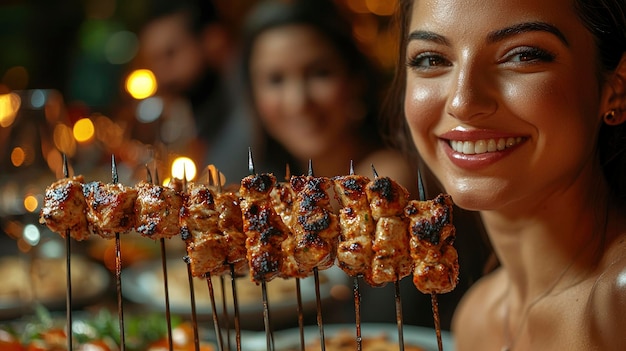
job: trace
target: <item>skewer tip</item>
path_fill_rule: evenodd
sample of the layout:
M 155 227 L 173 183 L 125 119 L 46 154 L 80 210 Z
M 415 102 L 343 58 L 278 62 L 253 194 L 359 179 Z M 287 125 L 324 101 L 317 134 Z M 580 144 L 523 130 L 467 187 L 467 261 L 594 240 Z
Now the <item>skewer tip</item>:
M 65 178 L 69 178 L 69 171 L 67 157 L 65 153 L 62 154 L 63 166 L 63 173 Z
M 309 159 L 308 164 L 308 174 L 309 176 L 313 176 L 314 174 L 313 168 L 312 161 L 313 160 Z
M 147 174 L 147 181 L 148 183 L 152 183 L 153 181 L 152 179 L 152 175 L 149 168 L 147 164 L 145 166 Z
M 422 177 L 420 169 L 418 167 L 417 174 L 419 200 L 421 201 L 425 201 L 426 199 L 426 195 L 425 191 Z
M 116 155 L 112 154 L 111 165 L 112 163 L 112 180 L 114 184 L 119 182 L 119 178 L 116 163 L 115 156 Z
M 248 147 L 248 165 L 249 173 L 251 174 L 255 174 L 254 162 L 253 161 L 252 152 L 251 147 Z
M 350 175 L 354 175 L 355 171 L 354 170 L 354 164 L 353 160 L 350 160 L 349 176 Z
M 379 177 L 377 172 L 373 164 L 371 164 L 371 166 L 373 173 L 374 177 L 377 178 Z

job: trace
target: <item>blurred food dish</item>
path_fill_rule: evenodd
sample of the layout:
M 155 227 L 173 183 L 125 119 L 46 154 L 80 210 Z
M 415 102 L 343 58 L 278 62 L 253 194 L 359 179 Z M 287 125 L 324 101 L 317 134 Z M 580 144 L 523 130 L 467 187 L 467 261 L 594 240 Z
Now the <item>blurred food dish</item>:
M 152 309 L 165 310 L 165 300 L 162 264 L 161 259 L 130 266 L 122 272 L 123 293 L 125 297 L 134 302 L 145 305 Z M 186 263 L 182 259 L 168 259 L 167 264 L 168 287 L 170 303 L 170 312 L 178 314 L 189 315 L 191 310 L 189 283 Z M 270 310 L 273 321 L 289 318 L 295 320 L 297 308 L 296 279 L 274 279 L 266 284 Z M 263 307 L 262 292 L 261 286 L 251 281 L 247 275 L 235 279 L 238 306 L 242 322 L 251 321 L 250 317 L 254 317 L 256 321 L 262 320 Z M 331 289 L 338 287 L 347 287 L 348 276 L 336 266 L 319 272 L 320 286 L 320 296 L 323 301 L 331 298 Z M 222 291 L 222 285 L 226 296 L 226 304 L 231 319 L 234 312 L 232 286 L 230 275 L 225 275 L 223 279 L 223 285 L 220 277 L 211 277 L 217 311 L 222 312 L 224 303 Z M 212 309 L 207 279 L 193 278 L 194 294 L 196 302 L 196 312 L 199 317 L 209 318 L 212 314 Z M 316 306 L 315 285 L 314 276 L 300 279 L 303 310 L 308 311 L 315 310 Z
M 363 351 L 386 350 L 398 350 L 398 328 L 396 324 L 386 324 L 369 323 L 361 325 L 361 331 Z M 356 349 L 356 326 L 352 324 L 329 324 L 324 326 L 325 350 L 330 351 L 351 351 Z M 435 330 L 417 326 L 403 325 L 404 351 L 438 351 L 438 345 Z M 273 334 L 276 351 L 293 351 L 300 350 L 300 335 L 299 328 L 278 331 Z M 317 325 L 304 327 L 304 334 L 306 347 L 305 351 L 320 349 L 320 331 Z M 243 350 L 256 351 L 266 350 L 266 333 L 259 333 L 254 337 L 248 337 L 243 340 Z M 454 345 L 451 333 L 443 331 L 442 336 L 444 350 L 454 350 Z
M 2 279 L 0 286 L 0 318 L 4 319 L 17 317 L 23 314 L 32 313 L 31 308 L 37 302 L 50 309 L 65 308 L 67 287 L 66 274 L 66 258 L 32 258 L 25 256 L 9 256 L 0 258 L 0 275 Z M 109 272 L 102 266 L 81 256 L 72 256 L 71 260 L 72 290 L 72 299 L 73 307 L 81 307 L 97 301 L 107 290 L 111 280 Z

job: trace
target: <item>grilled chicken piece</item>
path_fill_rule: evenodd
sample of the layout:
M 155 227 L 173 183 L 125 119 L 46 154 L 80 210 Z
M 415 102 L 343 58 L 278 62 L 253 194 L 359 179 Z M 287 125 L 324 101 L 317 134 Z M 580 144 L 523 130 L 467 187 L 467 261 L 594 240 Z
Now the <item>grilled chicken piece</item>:
M 374 253 L 371 263 L 371 277 L 366 276 L 370 285 L 379 286 L 401 279 L 411 273 L 412 267 L 409 244 L 409 237 L 407 233 L 407 222 L 404 217 L 404 208 L 407 204 L 409 195 L 408 190 L 388 177 L 377 177 L 366 186 L 366 192 L 373 218 L 376 223 L 375 233 L 372 248 Z
M 273 174 L 263 173 L 242 178 L 240 189 L 241 200 L 240 204 L 243 220 L 243 228 L 246 235 L 246 248 L 251 280 L 257 283 L 269 281 L 280 274 L 283 260 L 282 243 L 288 236 L 288 229 L 272 206 L 270 195 L 276 184 L 276 179 Z
M 333 211 L 328 191 L 333 187 L 333 183 L 329 178 L 308 176 L 292 176 L 289 183 L 296 194 L 296 199 L 294 203 L 294 214 L 295 218 L 292 229 L 295 235 L 296 245 L 293 254 L 301 272 L 308 274 L 315 268 L 322 269 L 328 268 L 334 264 L 340 228 L 337 216 Z
M 373 254 L 372 242 L 374 235 L 375 225 L 365 189 L 370 182 L 368 177 L 357 175 L 348 175 L 333 178 L 336 196 L 341 205 L 339 212 L 339 221 L 341 229 L 337 251 L 337 259 L 339 267 L 347 274 L 354 277 L 360 275 L 370 277 Z
M 455 288 L 458 281 L 459 268 L 457 251 L 452 245 L 455 238 L 455 228 L 452 222 L 452 216 L 453 204 L 450 196 L 446 194 L 440 194 L 435 199 L 427 201 L 410 201 L 405 210 L 405 214 L 410 220 L 410 240 L 411 256 L 414 262 L 413 281 L 418 290 L 427 294 L 437 293 L 438 294 L 450 292 Z
M 243 222 L 239 196 L 233 192 L 217 192 L 215 195 L 215 209 L 219 214 L 218 223 L 218 227 L 226 239 L 226 263 L 234 265 L 234 273 L 242 274 L 248 267 L 246 255 L 246 248 L 245 246 L 246 236 L 243 231 Z
M 184 206 L 180 213 L 181 235 L 186 244 L 187 254 L 187 261 L 190 265 L 193 277 L 205 277 L 207 273 L 214 274 L 221 274 L 227 271 L 226 263 L 228 250 L 227 240 L 218 225 L 220 213 L 216 210 L 214 193 L 204 185 L 196 183 L 188 183 Z
M 282 243 L 283 262 L 279 276 L 283 278 L 303 278 L 309 275 L 310 272 L 302 271 L 299 264 L 296 260 L 294 254 L 296 247 L 296 240 L 295 235 L 292 229 L 296 218 L 294 214 L 294 204 L 296 199 L 296 195 L 289 182 L 278 182 L 270 194 L 272 204 L 274 209 L 288 229 L 287 236 Z
M 137 196 L 137 190 L 132 187 L 128 187 L 121 184 L 107 184 L 97 181 L 83 185 L 83 192 L 87 206 L 87 217 L 89 229 L 95 234 L 108 239 L 113 238 L 116 233 L 126 233 L 134 228 L 135 222 L 134 206 Z
M 40 211 L 39 223 L 46 225 L 50 230 L 59 234 L 65 238 L 68 231 L 71 237 L 78 241 L 86 240 L 90 234 L 88 227 L 86 214 L 87 208 L 83 192 L 84 178 L 80 175 L 72 177 L 60 179 L 48 186 L 46 190 L 42 207 Z
M 142 181 L 135 186 L 137 193 L 137 199 L 135 202 L 136 226 L 135 230 L 143 236 L 154 239 L 167 238 L 171 238 L 180 233 L 179 219 L 179 215 L 183 206 L 183 196 L 172 188 Z

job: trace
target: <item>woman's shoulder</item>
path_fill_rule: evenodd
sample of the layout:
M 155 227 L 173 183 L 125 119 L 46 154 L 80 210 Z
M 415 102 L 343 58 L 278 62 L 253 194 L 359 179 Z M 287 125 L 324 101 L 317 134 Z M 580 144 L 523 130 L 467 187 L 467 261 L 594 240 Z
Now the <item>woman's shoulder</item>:
M 486 275 L 480 279 L 465 293 L 455 311 L 451 328 L 454 335 L 459 350 L 469 350 L 484 349 L 487 344 L 493 343 L 497 344 L 497 340 L 482 340 L 475 335 L 490 335 L 494 338 L 499 334 L 495 332 L 499 325 L 497 321 L 501 320 L 502 308 L 502 300 L 507 286 L 502 269 L 498 268 L 490 274 Z
M 588 310 L 591 325 L 603 339 L 602 341 L 607 343 L 606 347 L 614 347 L 616 342 L 623 342 L 623 332 L 626 325 L 626 233 L 618 238 L 611 244 L 606 256 L 605 264 L 601 265 L 599 274 L 593 285 L 589 300 Z

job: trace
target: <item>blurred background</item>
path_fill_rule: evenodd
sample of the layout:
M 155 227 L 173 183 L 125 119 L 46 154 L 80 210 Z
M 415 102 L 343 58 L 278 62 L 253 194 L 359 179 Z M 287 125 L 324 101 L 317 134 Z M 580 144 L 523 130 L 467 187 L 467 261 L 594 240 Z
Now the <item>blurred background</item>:
M 38 258 L 64 258 L 64 240 L 39 223 L 39 213 L 47 186 L 63 176 L 63 154 L 68 160 L 69 175 L 83 175 L 86 181 L 111 182 L 111 162 L 114 155 L 120 182 L 129 186 L 147 178 L 147 168 L 157 173 L 159 182 L 167 184 L 172 177 L 205 181 L 209 169 L 223 171 L 220 183 L 238 184 L 243 172 L 247 172 L 247 154 L 231 148 L 229 141 L 235 140 L 247 147 L 255 144 L 254 125 L 247 118 L 227 117 L 234 122 L 226 125 L 223 141 L 211 132 L 220 121 L 210 121 L 208 126 L 198 124 L 193 92 L 187 96 L 191 103 L 181 100 L 174 92 L 175 82 L 159 86 L 156 76 L 173 72 L 157 72 L 155 56 L 174 57 L 173 49 L 164 49 L 158 54 L 147 54 L 147 25 L 159 11 L 168 11 L 158 6 L 178 1 L 146 0 L 0 0 L 0 276 L 7 284 L 0 284 L 0 321 L 31 313 L 31 302 L 46 300 L 33 294 L 33 283 L 25 275 L 32 274 Z M 387 81 L 379 88 L 384 91 L 393 74 L 396 57 L 396 29 L 393 16 L 398 0 L 332 0 L 348 20 L 354 39 L 360 48 L 382 71 Z M 77 296 L 75 307 L 115 307 L 114 286 L 111 273 L 115 268 L 113 240 L 94 238 L 73 244 L 73 252 L 95 264 L 72 272 L 92 285 L 85 296 Z M 237 74 L 225 73 L 238 64 L 238 52 L 246 18 L 259 0 L 206 0 L 203 4 L 211 4 L 226 36 L 214 49 L 213 61 L 220 61 L 218 71 L 231 83 L 237 81 Z M 447 329 L 455 306 L 463 292 L 482 273 L 482 263 L 487 254 L 473 235 L 459 235 L 460 246 L 470 255 L 461 254 L 461 268 L 466 274 L 456 291 L 441 297 L 442 328 Z M 338 304 L 329 306 L 328 322 L 345 322 L 353 318 L 352 292 L 344 274 L 328 276 L 327 291 Z M 160 254 L 158 244 L 132 233 L 124 237 L 122 260 L 124 266 L 158 259 Z M 429 297 L 417 293 L 409 279 L 404 279 L 411 295 L 403 301 L 411 307 L 405 313 L 405 322 L 432 327 Z M 393 322 L 396 318 L 392 284 L 385 289 L 370 296 L 371 314 L 363 320 Z M 65 280 L 48 267 L 37 277 L 42 286 L 56 286 L 46 306 L 60 311 L 65 305 Z M 177 269 L 183 268 L 184 241 L 168 240 L 168 249 L 176 258 Z M 148 299 L 162 286 L 153 282 L 157 288 L 135 285 L 135 302 Z M 237 108 L 246 105 L 244 93 L 237 84 L 227 84 Z M 125 291 L 133 292 L 133 280 L 145 272 L 159 274 L 159 266 L 129 273 L 132 283 L 125 285 Z M 8 280 L 15 265 L 30 271 Z M 224 151 L 221 156 L 206 151 L 210 142 L 215 142 L 215 149 Z M 171 36 L 169 45 L 182 47 L 184 39 Z M 158 39 L 174 33 L 173 29 L 156 35 Z M 238 166 L 226 170 L 226 160 Z M 188 290 L 183 295 L 186 310 Z M 158 296 L 157 306 L 161 306 L 162 298 Z
M 16 249 L 28 251 L 33 244 L 24 241 L 25 230 L 36 222 L 45 187 L 62 176 L 62 153 L 67 156 L 71 174 L 83 174 L 87 180 L 110 181 L 111 155 L 115 155 L 122 184 L 132 184 L 145 177 L 145 165 L 152 162 L 159 168 L 162 182 L 166 182 L 172 173 L 171 166 L 177 159 L 186 165 L 187 178 L 195 179 L 207 165 L 197 151 L 186 122 L 171 123 L 164 119 L 164 107 L 154 75 L 147 67 L 140 52 L 139 32 L 151 5 L 151 0 L 122 1 L 118 0 L 3 0 L 0 5 L 0 143 L 0 214 L 2 231 L 15 240 L 16 245 L 3 245 L 2 250 Z M 394 45 L 391 17 L 397 1 L 357 0 L 335 0 L 353 23 L 353 32 L 363 50 L 392 74 Z M 214 0 L 218 13 L 236 41 L 244 18 L 256 0 Z M 239 181 L 227 178 L 226 183 Z

